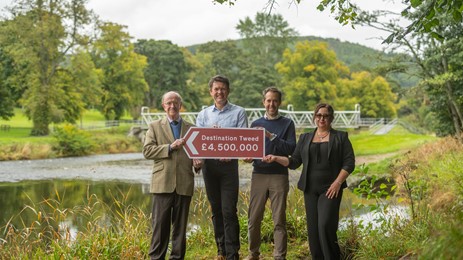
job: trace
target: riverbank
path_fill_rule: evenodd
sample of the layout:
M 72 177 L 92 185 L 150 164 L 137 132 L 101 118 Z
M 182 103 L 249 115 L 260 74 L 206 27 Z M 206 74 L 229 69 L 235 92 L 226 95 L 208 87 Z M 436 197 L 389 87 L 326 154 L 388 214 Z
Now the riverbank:
M 354 194 L 343 197 L 343 202 L 354 216 L 357 210 L 374 213 L 376 226 L 347 220 L 338 232 L 341 249 L 348 259 L 399 259 L 403 257 L 410 259 L 440 259 L 450 257 L 460 259 L 463 255 L 460 249 L 463 245 L 463 203 L 463 192 L 461 188 L 463 184 L 463 147 L 450 138 L 446 138 L 435 142 L 422 145 L 390 161 L 389 173 L 391 177 L 396 179 L 396 192 L 387 196 L 377 196 L 381 190 L 376 191 L 370 190 L 371 200 Z M 49 199 L 44 196 L 44 201 L 31 204 L 26 207 L 37 214 L 32 223 L 24 223 L 24 227 L 2 227 L 3 233 L 0 245 L 0 259 L 7 258 L 19 259 L 26 258 L 91 258 L 108 259 L 113 258 L 136 259 L 146 259 L 149 242 L 150 218 L 142 209 L 133 207 L 125 195 L 115 201 L 104 202 L 89 193 L 84 205 L 75 205 L 69 208 L 65 207 L 59 199 Z M 288 259 L 311 259 L 306 239 L 303 200 L 301 192 L 292 190 L 288 199 Z M 187 259 L 209 259 L 215 255 L 215 246 L 210 221 L 205 221 L 192 229 L 189 235 L 187 253 Z M 272 258 L 272 222 L 270 212 L 266 210 L 262 231 L 263 237 L 261 250 L 263 258 Z M 190 218 L 196 220 L 210 214 L 205 193 L 199 190 L 195 194 Z M 247 214 L 244 210 L 239 212 L 241 243 L 241 255 L 247 255 Z M 393 205 L 401 205 L 408 209 L 410 219 L 385 218 L 386 213 Z M 66 227 L 66 218 L 83 221 L 83 226 L 87 228 L 76 233 Z M 249 199 L 247 193 L 241 193 L 240 202 L 245 209 Z M 104 217 L 97 214 L 99 208 L 105 208 L 107 213 Z M 364 206 L 360 209 L 355 206 L 361 200 Z M 369 172 L 362 172 L 367 176 L 374 176 Z M 243 171 L 247 171 L 248 166 L 242 166 Z
M 54 135 L 39 137 L 33 137 L 28 135 L 30 128 L 12 128 L 10 132 L 6 133 L 2 133 L 0 140 L 0 161 L 23 160 L 49 159 L 66 157 L 70 155 L 63 153 L 63 147 L 67 147 L 66 141 L 78 147 L 82 141 L 86 143 L 88 147 L 85 151 L 81 151 L 82 155 L 116 154 L 125 153 L 134 153 L 141 152 L 142 148 L 142 144 L 138 138 L 129 135 L 131 125 L 117 127 L 83 131 L 79 131 L 76 127 L 74 131 L 64 136 L 54 136 Z

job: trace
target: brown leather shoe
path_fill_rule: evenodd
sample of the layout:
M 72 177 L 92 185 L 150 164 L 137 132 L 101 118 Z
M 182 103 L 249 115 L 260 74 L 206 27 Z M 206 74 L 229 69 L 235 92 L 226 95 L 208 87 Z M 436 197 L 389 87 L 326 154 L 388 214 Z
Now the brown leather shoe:
M 213 259 L 218 260 L 226 260 L 226 257 L 222 255 L 218 255 Z

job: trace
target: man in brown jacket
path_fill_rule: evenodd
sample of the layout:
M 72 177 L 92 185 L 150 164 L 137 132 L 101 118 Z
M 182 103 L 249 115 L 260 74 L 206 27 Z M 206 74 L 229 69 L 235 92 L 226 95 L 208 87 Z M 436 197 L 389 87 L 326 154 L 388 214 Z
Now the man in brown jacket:
M 150 190 L 153 195 L 152 217 L 153 231 L 149 253 L 150 259 L 165 259 L 170 238 L 170 229 L 172 224 L 172 247 L 170 259 L 184 259 L 186 251 L 186 232 L 188 221 L 189 208 L 194 189 L 194 169 L 200 169 L 201 160 L 190 160 L 182 147 L 186 141 L 182 137 L 187 131 L 193 125 L 183 120 L 180 116 L 180 111 L 182 104 L 182 97 L 176 92 L 171 91 L 164 94 L 162 98 L 162 106 L 166 113 L 166 117 L 152 122 L 149 126 L 146 136 L 143 149 L 143 154 L 146 159 L 150 159 L 154 161 Z

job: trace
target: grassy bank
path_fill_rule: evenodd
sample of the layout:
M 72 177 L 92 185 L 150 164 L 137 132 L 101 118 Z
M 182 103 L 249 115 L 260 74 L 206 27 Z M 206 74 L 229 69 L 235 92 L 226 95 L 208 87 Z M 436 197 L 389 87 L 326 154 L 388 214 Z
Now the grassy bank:
M 5 160 L 18 160 L 37 159 L 52 158 L 76 155 L 97 154 L 124 153 L 137 152 L 141 151 L 141 144 L 139 140 L 135 138 L 126 136 L 130 129 L 131 125 L 122 125 L 117 127 L 107 128 L 95 128 L 91 130 L 77 131 L 80 126 L 90 127 L 100 125 L 104 120 L 103 116 L 97 111 L 93 110 L 87 111 L 83 116 L 81 121 L 75 125 L 75 129 L 71 129 L 73 133 L 66 132 L 61 137 L 54 134 L 59 130 L 70 126 L 63 124 L 49 126 L 52 130 L 52 134 L 48 136 L 36 137 L 30 135 L 32 124 L 18 109 L 13 117 L 10 121 L 0 120 L 0 124 L 6 124 L 10 126 L 9 131 L 0 131 L 0 161 Z M 74 145 L 76 149 L 84 150 L 77 154 L 68 154 L 61 149 L 66 145 Z M 78 147 L 86 143 L 87 147 Z M 68 143 L 75 142 L 70 144 L 65 144 L 66 139 Z

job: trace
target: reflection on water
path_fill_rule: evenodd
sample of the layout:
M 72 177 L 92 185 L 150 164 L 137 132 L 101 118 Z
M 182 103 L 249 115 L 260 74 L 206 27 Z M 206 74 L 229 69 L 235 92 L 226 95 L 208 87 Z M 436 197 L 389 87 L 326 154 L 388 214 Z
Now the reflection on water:
M 57 211 L 68 212 L 65 219 L 56 224 L 70 229 L 72 237 L 79 231 L 85 230 L 88 222 L 97 217 L 103 221 L 122 208 L 133 207 L 141 209 L 149 217 L 151 210 L 151 198 L 148 184 L 134 184 L 119 182 L 86 181 L 82 180 L 71 181 L 65 180 L 45 180 L 43 181 L 26 181 L 14 183 L 6 183 L 0 184 L 0 204 L 3 208 L 0 212 L 0 228 L 11 225 L 19 229 L 29 227 L 41 217 L 56 218 Z M 208 203 L 199 203 L 198 196 L 205 196 L 201 188 L 197 188 L 192 200 L 190 211 L 190 224 L 192 228 L 202 223 L 210 222 L 209 218 Z M 85 207 L 92 208 L 92 214 L 87 217 L 83 214 L 73 215 L 76 211 L 82 212 Z
M 361 225 L 373 229 L 378 229 L 382 227 L 382 225 L 392 220 L 396 220 L 405 221 L 410 219 L 409 208 L 405 206 L 399 205 L 390 205 L 386 208 L 378 209 L 374 211 L 370 211 L 357 214 L 351 218 L 344 218 L 340 220 L 339 227 L 341 229 L 346 229 L 351 222 L 357 225 Z
M 0 229 L 8 223 L 20 229 L 29 226 L 38 219 L 39 214 L 47 214 L 55 209 L 66 209 L 70 212 L 74 209 L 87 206 L 95 200 L 95 197 L 108 207 L 99 207 L 97 212 L 104 220 L 109 212 L 121 206 L 131 206 L 141 209 L 148 217 L 151 210 L 151 196 L 149 196 L 149 186 L 153 161 L 144 159 L 140 153 L 132 153 L 130 154 L 115 154 L 39 160 L 8 161 L 0 162 L 0 204 L 3 208 L 0 212 Z M 209 204 L 204 193 L 202 175 L 195 175 L 195 182 L 196 190 L 192 200 L 190 218 L 190 225 L 192 229 L 200 223 L 210 222 Z M 89 219 L 69 215 L 69 217 L 57 223 L 71 229 L 71 233 L 84 229 Z M 250 178 L 242 177 L 240 181 L 241 190 L 247 190 Z
M 48 214 L 55 209 L 66 209 L 70 210 L 87 206 L 97 198 L 107 206 L 98 208 L 96 212 L 103 220 L 107 219 L 108 212 L 118 208 L 132 206 L 140 209 L 149 217 L 151 209 L 151 197 L 149 193 L 149 187 L 152 161 L 144 159 L 140 153 L 120 154 L 89 156 L 85 157 L 22 161 L 0 162 L 0 229 L 9 224 L 21 229 L 29 226 L 38 219 L 38 214 Z M 190 207 L 189 226 L 191 231 L 203 224 L 210 224 L 211 215 L 203 186 L 202 176 L 198 174 L 195 178 L 196 189 Z M 238 208 L 241 214 L 246 215 L 247 209 L 246 203 L 249 189 L 250 164 L 240 165 L 240 190 L 244 192 L 240 194 Z M 59 221 L 58 225 L 69 227 L 71 235 L 75 235 L 77 231 L 84 230 L 90 218 L 72 216 L 71 213 L 66 218 Z M 378 216 L 371 216 L 367 214 L 357 213 L 361 216 L 357 220 L 365 222 L 374 222 Z M 290 171 L 290 182 L 293 186 L 299 177 L 298 171 Z
M 0 204 L 3 208 L 0 212 L 0 228 L 8 223 L 13 225 L 18 228 L 23 228 L 29 225 L 38 219 L 38 215 L 46 216 L 46 214 L 52 214 L 55 208 L 62 210 L 67 209 L 71 211 L 77 207 L 81 207 L 89 205 L 96 197 L 107 205 L 110 205 L 108 209 L 101 207 L 100 211 L 101 215 L 105 215 L 105 210 L 109 210 L 114 207 L 118 203 L 123 202 L 138 207 L 148 213 L 150 205 L 150 197 L 147 193 L 148 189 L 145 184 L 132 184 L 117 182 L 104 182 L 77 180 L 76 181 L 56 180 L 46 180 L 42 181 L 26 181 L 15 183 L 6 183 L 0 184 Z M 82 219 L 72 218 L 68 220 L 78 229 L 86 224 Z

